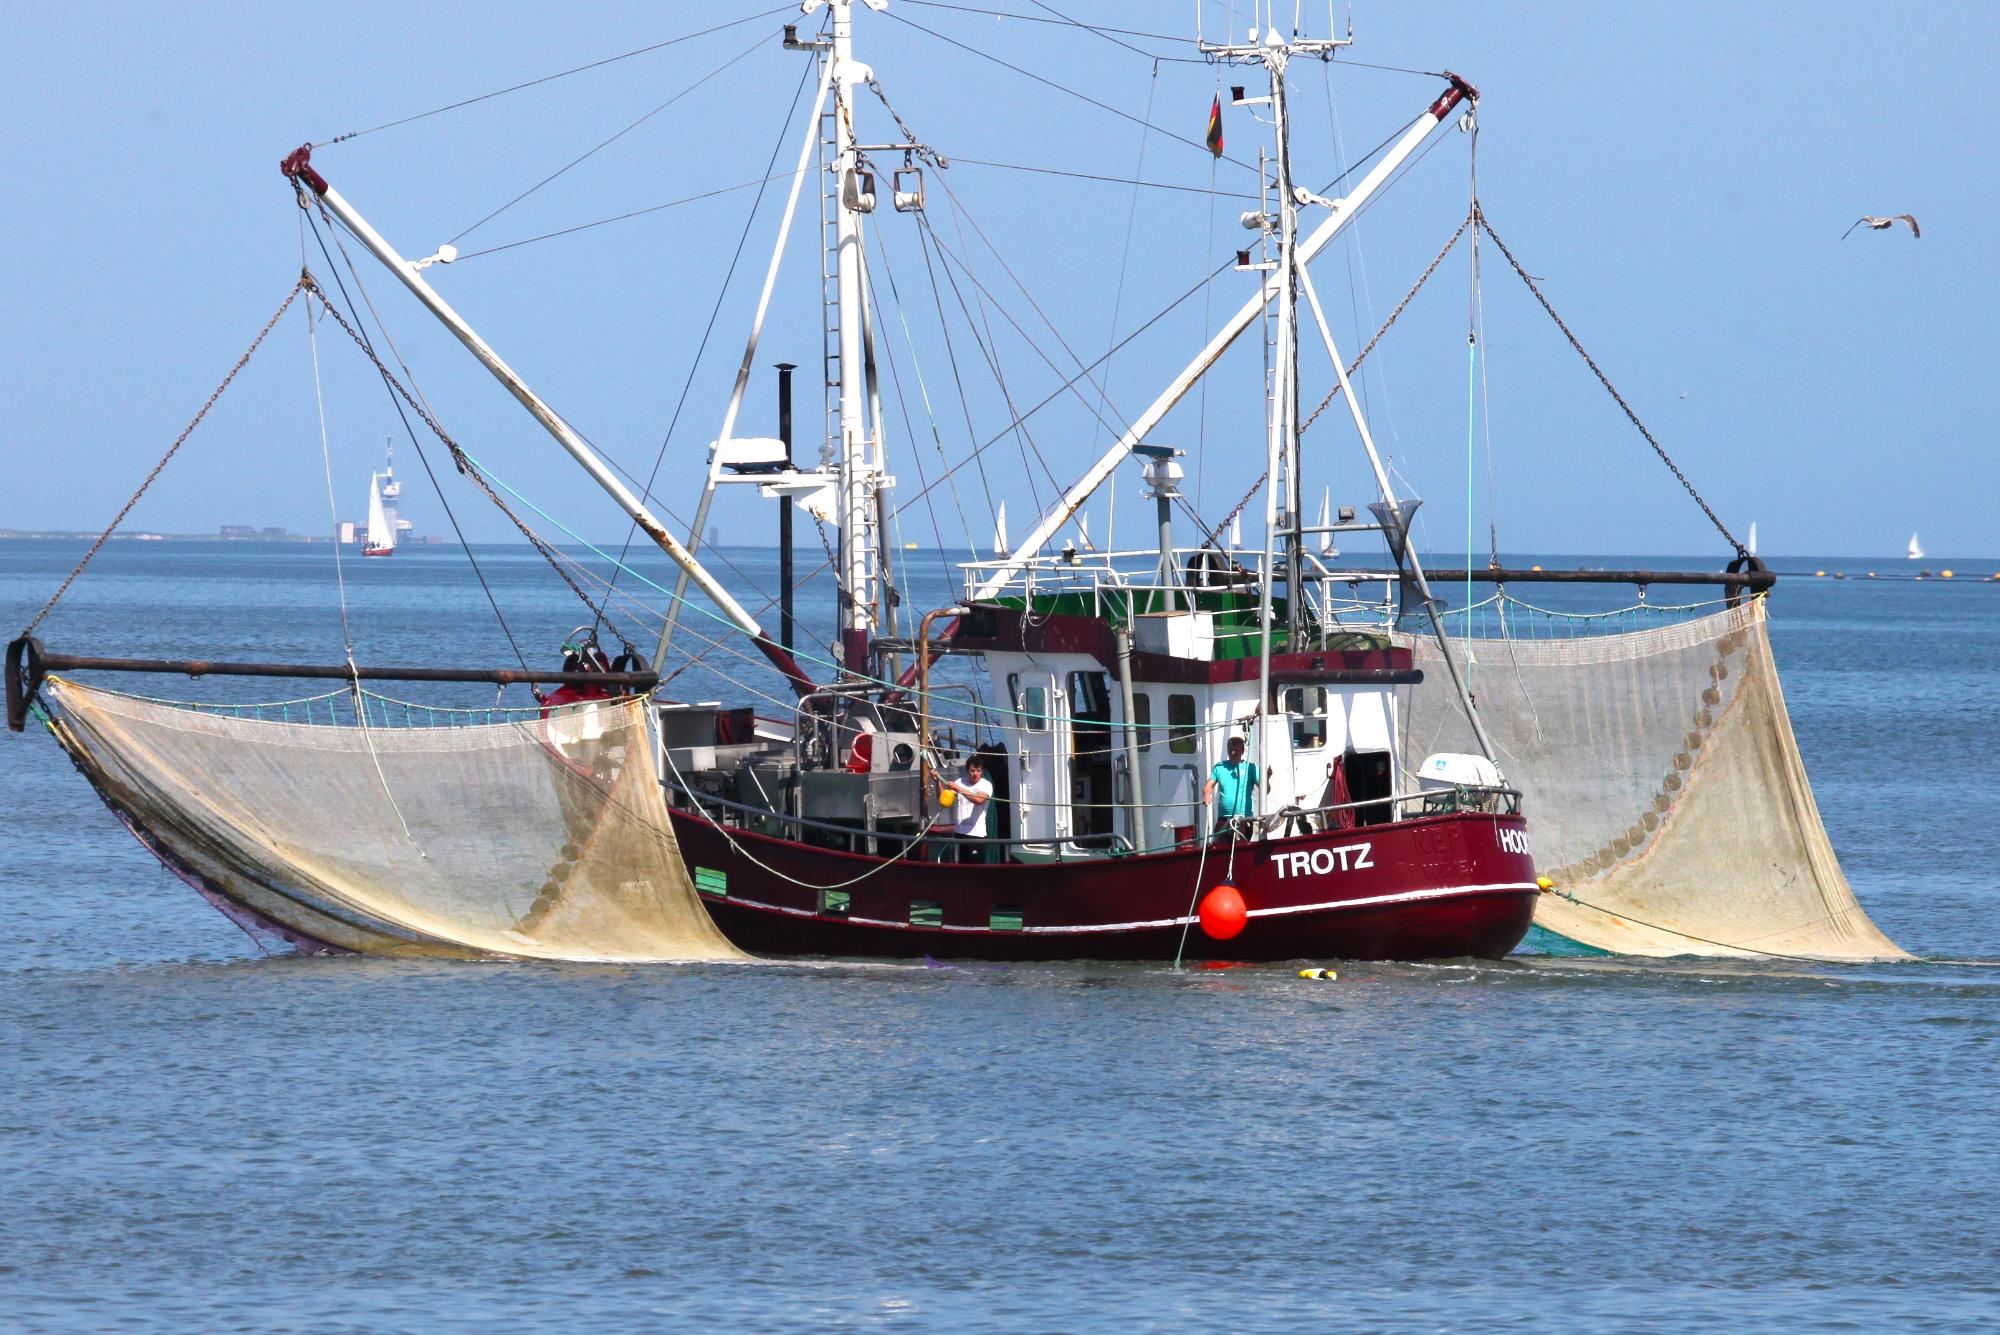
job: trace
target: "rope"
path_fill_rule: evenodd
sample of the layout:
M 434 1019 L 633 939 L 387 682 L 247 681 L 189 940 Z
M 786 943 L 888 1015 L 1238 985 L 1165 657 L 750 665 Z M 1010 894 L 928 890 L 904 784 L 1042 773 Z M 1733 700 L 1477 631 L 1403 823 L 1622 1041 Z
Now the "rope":
M 181 447 L 192 434 L 281 319 L 300 292 L 310 286 L 310 278 L 302 272 L 301 277 L 231 369 L 129 499 L 94 542 L 51 597 L 35 615 L 22 632 L 23 637 L 33 633 L 104 545 Z
M 513 524 L 559 575 L 592 614 L 594 622 L 600 620 L 621 642 L 630 643 L 566 569 L 552 547 L 517 515 L 488 483 L 470 457 L 390 370 L 364 338 L 327 299 L 322 289 L 307 275 L 301 282 L 319 302 L 322 308 L 349 336 L 397 394 L 450 452 L 458 468 Z
M 1469 212 L 1457 229 L 1383 323 L 1347 368 L 1350 380 L 1405 311 L 1418 293 L 1434 274 L 1474 221 L 1474 216 Z M 1217 538 L 1243 510 L 1263 485 L 1269 473 L 1260 473 L 1249 489 L 1230 511 L 1208 532 L 1202 546 L 1216 546 Z M 1302 435 L 1333 402 L 1340 392 L 1338 384 L 1300 424 L 1299 430 Z
M 1481 209 L 1475 204 L 1474 217 L 1570 344 L 1703 513 L 1739 556 L 1748 557 L 1748 551 L 1723 522 L 1613 384 L 1556 311 L 1537 283 L 1494 230 Z
M 1205 862 L 1210 840 L 1204 836 L 1201 840 L 1201 848 L 1194 885 L 1187 913 L 1184 917 L 1183 930 L 1177 948 L 1173 967 L 1178 970 L 1181 966 L 1185 945 L 1194 920 L 1205 874 Z M 1208 804 L 1204 803 L 1204 815 Z
M 453 244 L 546 186 L 613 143 L 625 136 L 750 55 L 765 44 L 767 36 L 761 33 L 755 42 L 719 66 L 709 71 L 656 106 L 449 238 L 448 244 Z
M 703 29 L 486 93 L 467 98 L 360 130 L 343 133 L 314 144 L 314 148 L 329 146 L 499 97 L 666 48 L 716 32 L 772 16 L 795 6 L 782 4 L 776 7 Z
M 412 427 L 403 405 L 398 399 L 390 382 L 384 380 L 385 391 L 419 460 L 475 576 L 515 657 L 525 671 L 528 666 L 526 658 L 468 541 L 417 434 Z M 339 248 L 345 265 L 394 358 L 414 384 L 414 377 L 375 307 L 336 230 L 329 225 L 335 245 Z M 302 235 L 302 268 L 304 264 L 303 231 L 308 226 L 346 301 L 353 304 L 342 278 L 311 210 L 301 207 L 300 212 Z M 323 204 L 319 211 L 325 216 Z

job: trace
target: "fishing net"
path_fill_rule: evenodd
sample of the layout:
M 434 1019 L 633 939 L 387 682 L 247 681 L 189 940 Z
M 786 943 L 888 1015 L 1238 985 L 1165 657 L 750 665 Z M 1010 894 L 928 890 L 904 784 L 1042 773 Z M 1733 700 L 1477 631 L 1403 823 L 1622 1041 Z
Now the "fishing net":
M 713 924 L 690 885 L 652 768 L 641 700 L 594 702 L 512 722 L 430 727 L 334 726 L 222 715 L 98 690 L 52 677 L 44 687 L 59 742 L 139 837 L 231 914 L 303 944 L 392 956 L 529 958 L 592 962 L 743 959 Z
M 1537 864 L 1557 887 L 1539 901 L 1536 924 L 1572 941 L 1616 953 L 1640 955 L 1792 955 L 1834 959 L 1905 958 L 1859 906 L 1831 848 L 1809 786 L 1773 662 L 1762 598 L 1734 608 L 1636 631 L 1556 639 L 1508 637 L 1453 640 L 1460 654 L 1469 649 L 1475 701 L 1509 782 L 1522 790 Z M 1409 639 L 1426 680 L 1403 691 L 1400 723 L 1407 757 L 1477 750 L 1433 640 Z

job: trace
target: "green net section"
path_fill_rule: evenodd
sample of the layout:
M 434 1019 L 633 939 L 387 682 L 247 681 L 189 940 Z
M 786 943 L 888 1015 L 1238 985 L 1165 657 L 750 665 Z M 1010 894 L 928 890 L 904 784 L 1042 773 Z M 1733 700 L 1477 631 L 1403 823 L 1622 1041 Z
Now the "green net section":
M 44 688 L 56 737 L 109 803 L 169 865 L 240 914 L 295 938 L 368 954 L 601 961 L 742 959 L 713 924 L 690 884 L 653 769 L 642 700 L 599 701 L 492 722 L 429 726 L 364 726 L 253 717 L 101 691 L 52 677 Z M 371 714 L 386 701 L 364 696 L 359 707 Z M 253 708 L 303 710 L 306 701 Z

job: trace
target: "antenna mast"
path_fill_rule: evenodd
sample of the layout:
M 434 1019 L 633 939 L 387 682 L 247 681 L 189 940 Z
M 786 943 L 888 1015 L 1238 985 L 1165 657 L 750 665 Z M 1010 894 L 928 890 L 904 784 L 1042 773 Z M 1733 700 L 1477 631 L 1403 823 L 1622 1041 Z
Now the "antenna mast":
M 1198 43 L 1199 49 L 1214 62 L 1262 65 L 1269 78 L 1269 94 L 1258 98 L 1245 97 L 1241 88 L 1234 89 L 1233 106 L 1270 106 L 1276 150 L 1273 158 L 1275 211 L 1245 215 L 1245 224 L 1256 228 L 1276 246 L 1277 346 L 1273 366 L 1267 436 L 1269 479 L 1266 490 L 1266 536 L 1263 625 L 1270 626 L 1270 602 L 1280 541 L 1287 592 L 1286 626 L 1294 645 L 1303 623 L 1303 508 L 1299 442 L 1298 312 L 1300 260 L 1298 241 L 1299 207 L 1314 198 L 1293 180 L 1286 70 L 1294 56 L 1330 60 L 1338 49 L 1351 44 L 1351 37 L 1306 38 L 1295 32 L 1288 38 L 1268 26 L 1250 29 L 1246 43 Z

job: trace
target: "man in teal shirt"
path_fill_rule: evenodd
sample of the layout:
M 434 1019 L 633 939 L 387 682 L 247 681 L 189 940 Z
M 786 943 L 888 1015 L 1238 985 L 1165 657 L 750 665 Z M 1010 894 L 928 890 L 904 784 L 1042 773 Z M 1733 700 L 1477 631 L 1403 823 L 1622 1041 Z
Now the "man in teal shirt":
M 1230 737 L 1227 745 L 1228 759 L 1215 765 L 1203 791 L 1203 803 L 1214 803 L 1217 830 L 1233 817 L 1254 817 L 1254 794 L 1261 781 L 1258 765 L 1244 761 L 1245 743 L 1243 737 Z

